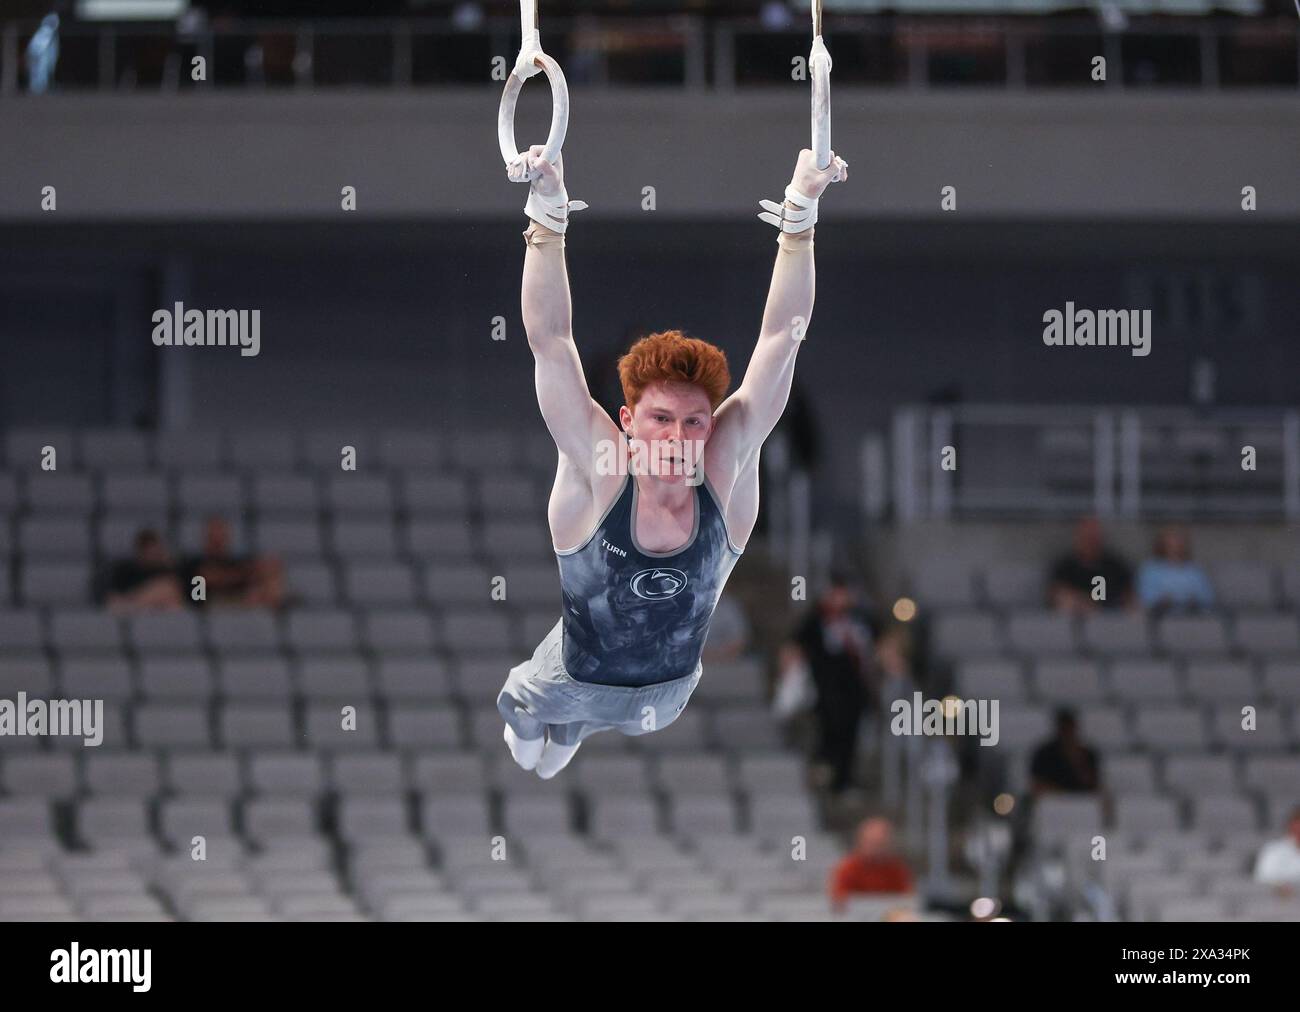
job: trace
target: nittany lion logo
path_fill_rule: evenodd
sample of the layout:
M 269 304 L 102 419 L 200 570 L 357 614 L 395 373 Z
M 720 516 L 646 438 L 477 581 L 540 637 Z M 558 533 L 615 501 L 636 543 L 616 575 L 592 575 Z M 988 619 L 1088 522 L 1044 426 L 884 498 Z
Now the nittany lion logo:
M 630 587 L 637 596 L 647 600 L 659 600 L 671 598 L 677 595 L 687 584 L 687 575 L 680 570 L 668 568 L 653 568 L 638 572 L 631 578 Z

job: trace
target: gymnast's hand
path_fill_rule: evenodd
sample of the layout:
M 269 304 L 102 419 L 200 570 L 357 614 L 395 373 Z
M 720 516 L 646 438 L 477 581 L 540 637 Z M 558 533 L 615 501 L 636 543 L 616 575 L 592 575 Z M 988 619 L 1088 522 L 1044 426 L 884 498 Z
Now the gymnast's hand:
M 563 155 L 559 154 L 554 165 L 541 157 L 545 145 L 538 144 L 532 146 L 512 163 L 508 169 L 509 178 L 513 181 L 531 180 L 531 185 L 541 196 L 550 197 L 558 195 L 564 190 L 563 177 Z
M 819 169 L 816 164 L 814 152 L 806 147 L 800 152 L 791 183 L 799 192 L 812 199 L 818 199 L 831 182 L 848 180 L 848 163 L 831 151 L 831 161 L 827 169 Z

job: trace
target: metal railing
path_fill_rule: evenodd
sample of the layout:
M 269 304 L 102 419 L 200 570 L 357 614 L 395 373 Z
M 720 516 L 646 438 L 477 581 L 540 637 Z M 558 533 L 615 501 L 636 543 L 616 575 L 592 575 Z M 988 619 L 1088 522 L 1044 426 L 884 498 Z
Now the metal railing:
M 868 434 L 863 441 L 862 512 L 866 518 L 879 518 L 889 510 L 900 523 L 943 518 L 1063 516 L 1090 512 L 1102 517 L 1258 518 L 1300 520 L 1300 409 L 1266 409 L 1098 408 L 1082 406 L 963 405 L 948 407 L 904 407 L 895 412 L 890 426 L 888 462 L 882 467 L 879 434 Z
M 1118 88 L 1169 84 L 1205 88 L 1245 85 L 1295 87 L 1300 78 L 1300 20 L 1192 16 L 1184 19 L 1129 18 L 1120 30 L 1087 17 L 929 16 L 884 17 L 839 14 L 828 24 L 827 43 L 834 53 L 836 86 L 872 85 L 919 89 L 962 84 L 1016 89 L 1038 87 Z M 468 30 L 444 19 L 251 21 L 193 25 L 65 23 L 60 30 L 60 56 L 53 80 L 57 90 L 196 90 L 211 88 L 411 87 L 498 84 L 492 70 L 510 67 L 518 48 L 518 20 L 493 17 Z M 789 82 L 793 57 L 807 55 L 807 31 L 801 20 L 777 29 L 753 19 L 717 19 L 682 15 L 615 18 L 547 18 L 546 47 L 563 65 L 569 82 L 580 87 L 648 84 L 722 90 Z M 24 91 L 23 50 L 38 24 L 13 21 L 0 24 L 0 95 Z M 1106 57 L 1105 83 L 1092 80 L 1093 58 Z M 202 80 L 195 80 L 195 58 L 203 58 Z

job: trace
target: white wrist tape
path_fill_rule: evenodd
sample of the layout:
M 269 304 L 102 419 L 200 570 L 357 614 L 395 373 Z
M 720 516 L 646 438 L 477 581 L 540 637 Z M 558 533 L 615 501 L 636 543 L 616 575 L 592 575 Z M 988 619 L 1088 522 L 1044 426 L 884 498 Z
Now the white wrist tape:
M 525 207 L 525 213 L 532 219 L 552 230 L 563 234 L 567 229 L 569 211 L 585 209 L 589 204 L 580 200 L 568 200 L 567 189 L 563 189 L 557 194 L 546 196 L 540 194 L 534 186 L 530 186 L 530 192 Z
M 817 220 L 818 199 L 806 196 L 792 185 L 787 185 L 784 195 L 786 203 L 779 204 L 770 200 L 760 200 L 760 205 L 767 210 L 758 214 L 759 218 L 777 227 L 783 232 L 792 233 L 802 232 L 814 226 Z M 795 205 L 792 209 L 787 204 Z

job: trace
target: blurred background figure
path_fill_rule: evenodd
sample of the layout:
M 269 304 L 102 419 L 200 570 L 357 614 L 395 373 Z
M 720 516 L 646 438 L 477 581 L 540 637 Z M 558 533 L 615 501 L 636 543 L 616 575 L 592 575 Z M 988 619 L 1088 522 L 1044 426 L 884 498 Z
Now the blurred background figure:
M 1054 736 L 1037 747 L 1032 756 L 1030 770 L 1032 789 L 1034 796 L 1057 792 L 1080 793 L 1097 791 L 1101 785 L 1096 751 L 1084 743 L 1079 732 L 1077 719 L 1073 711 L 1063 708 L 1056 712 Z
M 1292 811 L 1288 821 L 1286 835 L 1270 842 L 1260 849 L 1255 865 L 1254 874 L 1256 881 L 1277 886 L 1279 892 L 1285 896 L 1294 896 L 1300 886 L 1300 805 Z
M 105 603 L 109 610 L 119 614 L 155 610 L 174 610 L 182 607 L 183 601 L 177 567 L 158 533 L 151 529 L 142 529 L 135 535 L 133 557 L 115 562 L 108 573 Z
M 817 728 L 816 760 L 832 794 L 839 794 L 853 785 L 858 731 L 863 712 L 870 698 L 870 678 L 873 638 L 871 624 L 845 574 L 835 571 L 813 610 L 800 623 L 782 656 L 787 665 L 805 664 L 815 693 L 813 705 Z
M 883 816 L 865 819 L 858 827 L 854 849 L 835 866 L 829 879 L 829 895 L 833 910 L 839 912 L 843 910 L 849 898 L 854 895 L 911 893 L 914 887 L 912 874 L 907 862 L 895 851 L 893 823 Z
M 202 553 L 187 560 L 185 571 L 185 584 L 190 587 L 195 576 L 202 576 L 206 585 L 206 601 L 194 603 L 256 607 L 279 608 L 284 600 L 283 568 L 280 560 L 273 557 L 247 557 L 233 554 L 230 524 L 222 517 L 210 517 L 205 523 Z
M 30 40 L 26 52 L 29 91 L 37 94 L 47 92 L 51 86 L 59 53 L 59 18 L 57 14 L 51 13 L 43 18 L 39 28 Z
M 1071 551 L 1059 559 L 1053 567 L 1050 577 L 1049 596 L 1051 605 L 1058 610 L 1070 613 L 1087 613 L 1103 608 L 1129 607 L 1134 601 L 1131 568 L 1122 558 L 1106 549 L 1100 522 L 1094 517 L 1085 517 L 1076 524 Z M 1105 597 L 1100 600 L 1093 599 L 1094 581 L 1098 576 L 1104 580 Z
M 1190 560 L 1189 538 L 1183 527 L 1171 525 L 1161 529 L 1154 542 L 1151 558 L 1144 561 L 1139 568 L 1137 578 L 1137 595 L 1143 607 L 1161 613 L 1172 610 L 1189 610 L 1209 608 L 1214 605 L 1214 592 L 1209 579 L 1203 568 Z

